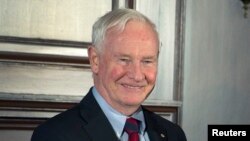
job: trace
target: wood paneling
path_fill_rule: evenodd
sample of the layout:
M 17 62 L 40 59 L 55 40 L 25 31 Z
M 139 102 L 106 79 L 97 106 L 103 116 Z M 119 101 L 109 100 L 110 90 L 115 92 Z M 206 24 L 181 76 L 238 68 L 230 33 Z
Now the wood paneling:
M 70 102 L 53 102 L 33 101 L 26 101 L 6 100 L 0 100 L 0 111 L 2 110 L 7 111 L 36 112 L 44 112 L 44 114 L 51 111 L 59 113 L 68 109 L 76 105 L 78 103 Z M 32 116 L 23 117 L 19 117 L 18 114 L 16 115 L 6 116 L 0 115 L 0 129 L 17 130 L 32 130 L 40 124 L 44 122 L 51 117 L 42 117 L 36 116 L 32 117 Z M 177 121 L 177 117 L 178 109 L 177 107 L 157 106 L 149 105 L 145 105 L 146 108 L 152 111 L 163 114 L 169 114 L 175 118 L 174 121 Z

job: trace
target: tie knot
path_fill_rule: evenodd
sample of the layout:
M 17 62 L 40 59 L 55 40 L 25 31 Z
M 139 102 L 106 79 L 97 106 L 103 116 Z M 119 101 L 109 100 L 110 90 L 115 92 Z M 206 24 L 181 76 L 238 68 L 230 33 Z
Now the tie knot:
M 139 121 L 131 117 L 129 118 L 127 118 L 124 129 L 128 134 L 137 133 L 139 132 Z

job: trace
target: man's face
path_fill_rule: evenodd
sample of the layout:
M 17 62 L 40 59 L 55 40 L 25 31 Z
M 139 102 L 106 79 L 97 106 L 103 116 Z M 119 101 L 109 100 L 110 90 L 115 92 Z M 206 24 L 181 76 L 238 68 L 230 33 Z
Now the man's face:
M 96 64 L 94 72 L 95 86 L 99 92 L 110 105 L 114 108 L 119 111 L 126 107 L 134 107 L 138 108 L 140 105 L 146 98 L 154 87 L 156 79 L 158 59 L 158 41 L 156 33 L 151 28 L 148 24 L 134 21 L 127 22 L 127 24 L 123 32 L 119 33 L 111 30 L 107 32 L 106 40 L 105 41 L 102 52 L 98 55 Z

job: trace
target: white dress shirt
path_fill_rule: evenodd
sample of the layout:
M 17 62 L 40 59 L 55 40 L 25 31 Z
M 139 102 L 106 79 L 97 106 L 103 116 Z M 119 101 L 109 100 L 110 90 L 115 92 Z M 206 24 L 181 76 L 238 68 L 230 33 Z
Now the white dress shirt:
M 111 107 L 98 92 L 95 87 L 93 87 L 92 92 L 94 96 L 101 108 L 104 113 L 111 124 L 117 136 L 120 140 L 121 141 L 128 141 L 128 135 L 124 130 L 123 131 L 126 120 L 128 117 L 122 114 Z M 139 133 L 140 141 L 150 141 L 148 135 L 146 131 L 145 132 L 146 126 L 145 121 L 142 109 L 140 108 L 138 111 L 131 116 L 132 117 L 140 121 L 140 129 Z

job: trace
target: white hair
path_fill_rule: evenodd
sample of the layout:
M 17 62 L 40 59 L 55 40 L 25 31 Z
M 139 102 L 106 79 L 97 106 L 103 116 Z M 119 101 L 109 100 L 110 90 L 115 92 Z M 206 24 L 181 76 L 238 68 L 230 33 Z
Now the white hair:
M 104 42 L 107 30 L 113 27 L 117 28 L 119 30 L 116 30 L 122 32 L 124 29 L 128 21 L 132 20 L 136 20 L 142 22 L 148 23 L 156 33 L 158 36 L 154 23 L 145 16 L 139 12 L 135 10 L 131 9 L 117 9 L 112 11 L 111 11 L 106 14 L 98 19 L 94 24 L 92 30 L 92 44 L 99 50 L 100 50 L 101 44 Z

